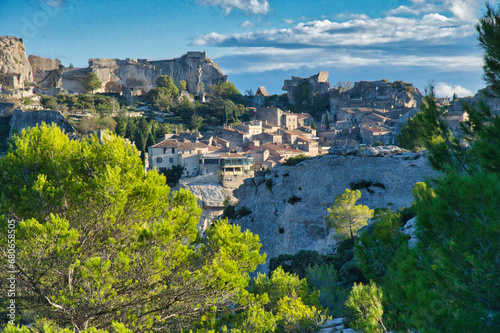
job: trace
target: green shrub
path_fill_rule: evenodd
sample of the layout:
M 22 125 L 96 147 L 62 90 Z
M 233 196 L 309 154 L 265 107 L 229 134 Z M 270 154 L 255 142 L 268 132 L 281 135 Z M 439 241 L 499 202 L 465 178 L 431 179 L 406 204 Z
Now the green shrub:
M 294 166 L 299 163 L 305 160 L 310 158 L 310 157 L 304 154 L 300 154 L 300 155 L 293 157 L 289 158 L 284 164 L 284 165 L 289 166 Z
M 299 197 L 295 195 L 294 195 L 292 196 L 288 199 L 288 203 L 293 205 L 297 202 L 299 202 L 303 200 Z

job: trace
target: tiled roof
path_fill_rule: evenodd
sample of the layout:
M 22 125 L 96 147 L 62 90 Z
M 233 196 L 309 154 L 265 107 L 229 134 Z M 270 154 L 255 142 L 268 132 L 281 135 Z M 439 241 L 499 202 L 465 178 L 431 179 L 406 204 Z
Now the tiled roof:
M 193 150 L 199 148 L 208 148 L 208 146 L 202 143 L 190 142 L 180 142 L 176 140 L 172 140 L 166 139 L 152 146 L 152 148 L 177 148 L 181 150 Z
M 298 139 L 311 143 L 317 143 L 317 141 L 307 138 L 303 136 L 299 136 Z

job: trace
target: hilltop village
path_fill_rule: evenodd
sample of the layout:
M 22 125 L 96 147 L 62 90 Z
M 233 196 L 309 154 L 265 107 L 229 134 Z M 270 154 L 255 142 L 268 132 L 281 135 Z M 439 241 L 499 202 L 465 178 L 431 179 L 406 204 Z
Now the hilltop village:
M 163 124 L 163 130 L 155 132 L 150 140 L 146 132 L 141 140 L 132 132 L 127 136 L 142 152 L 146 169 L 169 170 L 179 165 L 183 167 L 181 178 L 217 173 L 222 174 L 227 187 L 236 188 L 256 171 L 271 168 L 297 156 L 312 157 L 328 153 L 377 155 L 377 151 L 365 147 L 399 145 L 398 136 L 406 122 L 419 111 L 422 93 L 410 83 L 381 81 L 340 82 L 334 87 L 329 82 L 329 73 L 324 71 L 307 78 L 295 77 L 284 80 L 283 95 L 269 95 L 264 82 L 253 91 L 242 96 L 205 52 L 190 52 L 177 59 L 149 61 L 145 59 L 89 59 L 87 68 L 64 67 L 58 59 L 47 59 L 32 55 L 27 57 L 22 40 L 12 37 L 0 37 L 0 91 L 3 102 L 0 104 L 4 133 L 8 127 L 9 135 L 42 122 L 55 122 L 65 129 L 66 133 L 78 136 L 108 128 L 118 133 L 116 120 L 124 117 L 145 118 Z M 438 104 L 448 107 L 447 120 L 452 130 L 458 133 L 459 123 L 468 120 L 457 96 L 451 100 L 447 98 L 439 99 Z M 157 84 L 160 77 L 170 77 L 178 93 L 162 95 Z M 85 88 L 85 80 L 91 72 L 98 78 L 99 84 L 90 91 Z M 498 100 L 490 99 L 493 111 L 499 109 Z
M 498 68 L 484 68 L 496 74 L 495 82 L 472 97 L 435 98 L 431 91 L 424 96 L 412 83 L 385 80 L 329 83 L 330 73 L 323 71 L 309 77 L 284 78 L 282 95 L 269 95 L 264 81 L 242 94 L 205 52 L 190 52 L 176 59 L 89 59 L 87 67 L 63 66 L 59 60 L 27 55 L 22 38 L 0 37 L 0 221 L 6 234 L 0 243 L 4 268 L 2 278 L 5 331 L 104 332 L 347 332 L 491 331 L 499 326 L 498 227 L 500 99 Z M 500 8 L 494 19 L 482 22 L 485 26 L 500 23 Z

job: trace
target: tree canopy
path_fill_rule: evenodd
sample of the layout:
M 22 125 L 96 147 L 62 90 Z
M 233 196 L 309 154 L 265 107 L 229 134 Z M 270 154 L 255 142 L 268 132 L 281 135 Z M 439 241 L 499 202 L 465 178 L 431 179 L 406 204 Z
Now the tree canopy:
M 327 225 L 334 228 L 336 232 L 335 238 L 342 239 L 350 236 L 352 238 L 360 228 L 367 225 L 367 220 L 373 217 L 374 211 L 363 205 L 355 205 L 356 201 L 361 198 L 361 193 L 358 189 L 353 191 L 346 189 L 344 193 L 337 196 L 335 202 L 332 207 L 327 209 L 328 213 L 325 219 Z
M 89 72 L 84 79 L 83 83 L 83 87 L 87 92 L 91 92 L 92 93 L 96 90 L 101 88 L 102 87 L 102 83 L 99 78 L 97 74 L 92 72 Z
M 101 142 L 95 135 L 88 140 L 72 141 L 56 127 L 43 126 L 24 132 L 14 139 L 14 150 L 0 160 L 0 226 L 2 233 L 6 233 L 8 220 L 16 221 L 16 283 L 18 294 L 16 305 L 20 312 L 33 311 L 37 316 L 49 318 L 62 328 L 80 331 L 92 328 L 111 329 L 114 322 L 119 322 L 134 331 L 153 330 L 167 332 L 195 326 L 205 314 L 232 311 L 239 300 L 247 295 L 248 274 L 264 261 L 257 236 L 221 221 L 209 228 L 206 239 L 199 238 L 197 226 L 201 211 L 193 194 L 184 190 L 173 192 L 165 184 L 165 178 L 153 170 L 145 174 L 136 150 L 119 137 L 109 134 Z M 8 302 L 6 272 L 2 269 L 0 287 L 2 291 L 0 303 Z M 6 253 L 7 239 L 1 238 L 0 245 L 2 253 Z M 1 255 L 0 260 L 3 266 L 7 266 L 7 256 Z

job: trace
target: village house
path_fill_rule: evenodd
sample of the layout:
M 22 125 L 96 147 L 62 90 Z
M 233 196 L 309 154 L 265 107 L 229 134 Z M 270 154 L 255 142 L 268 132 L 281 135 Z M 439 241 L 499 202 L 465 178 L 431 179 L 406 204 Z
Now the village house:
M 265 105 L 266 97 L 269 97 L 269 94 L 264 86 L 259 86 L 256 92 L 253 100 L 253 104 L 258 107 L 264 107 Z
M 307 138 L 303 136 L 298 136 L 295 141 L 294 144 L 299 150 L 305 151 L 305 154 L 312 157 L 317 156 L 319 152 L 318 147 L 318 142 L 314 140 Z
M 365 124 L 360 127 L 362 140 L 367 145 L 371 145 L 376 142 L 381 142 L 385 145 L 390 145 L 395 144 L 396 139 L 395 134 L 391 129 L 381 126 L 377 126 L 369 124 Z
M 297 113 L 296 116 L 297 116 L 297 120 L 298 126 L 311 126 L 313 122 L 313 118 L 310 114 L 306 113 Z
M 201 174 L 200 169 L 200 159 L 202 154 L 207 154 L 209 151 L 209 146 L 200 142 L 181 141 L 169 139 L 166 139 L 152 146 L 148 147 L 148 151 L 149 165 L 150 169 L 156 169 L 160 171 L 167 170 L 178 165 L 182 165 L 184 168 L 183 176 L 195 176 Z
M 262 145 L 262 148 L 265 149 L 269 150 L 270 154 L 279 156 L 280 157 L 285 161 L 290 158 L 293 157 L 303 154 L 307 154 L 305 153 L 307 152 L 296 149 L 290 147 L 282 144 L 276 145 L 278 144 L 275 144 L 267 143 Z

